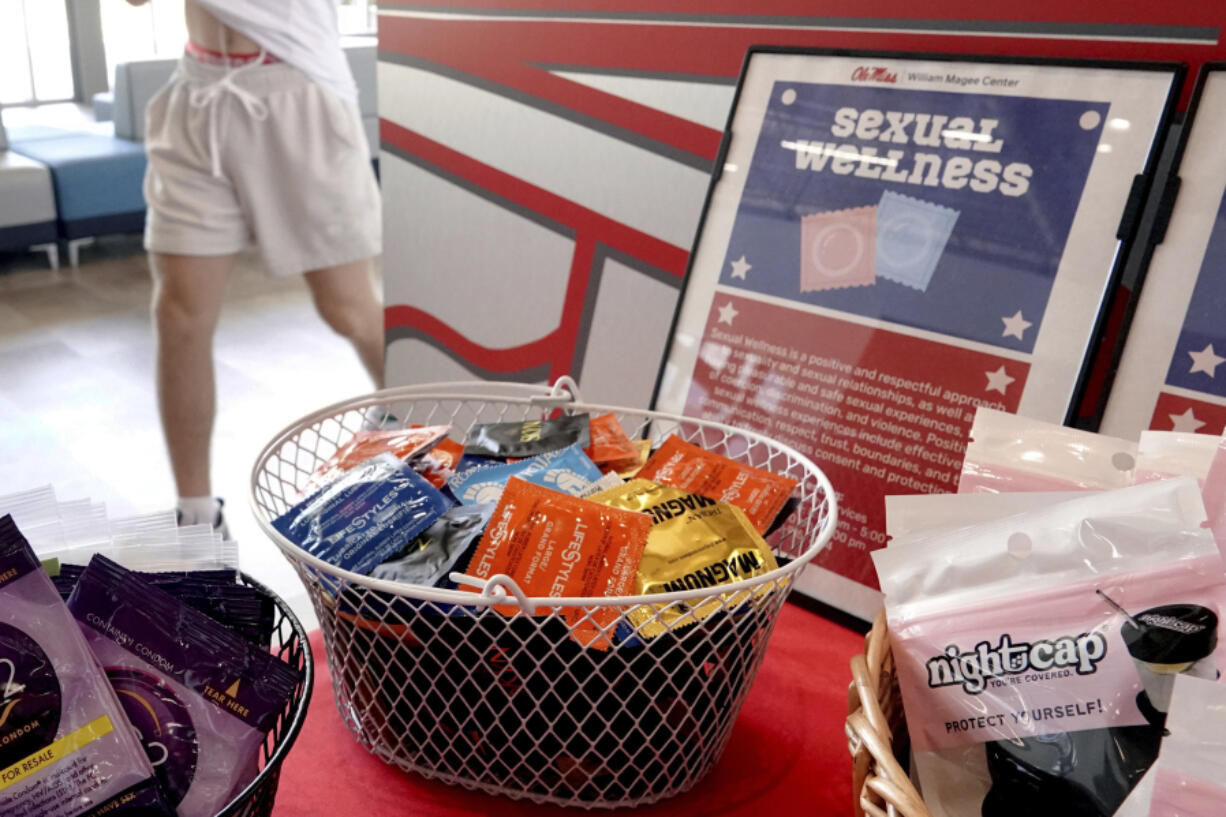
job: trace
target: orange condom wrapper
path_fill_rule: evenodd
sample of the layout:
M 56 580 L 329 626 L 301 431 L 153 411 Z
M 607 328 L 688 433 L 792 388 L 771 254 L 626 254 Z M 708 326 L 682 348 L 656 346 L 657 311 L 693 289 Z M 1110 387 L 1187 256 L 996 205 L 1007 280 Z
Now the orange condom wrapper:
M 636 452 L 634 457 L 619 460 L 601 464 L 601 469 L 606 473 L 615 473 L 624 479 L 634 478 L 647 460 L 650 454 L 653 443 L 648 439 L 631 441 Z
M 615 415 L 611 413 L 601 416 L 591 418 L 589 428 L 590 445 L 584 451 L 590 459 L 598 465 L 634 459 L 638 457 L 638 450 L 628 436 Z
M 669 437 L 648 460 L 635 477 L 675 487 L 741 508 L 759 533 L 766 533 L 799 482 L 727 458 L 686 442 L 674 435 Z
M 441 489 L 445 487 L 449 478 L 455 473 L 455 468 L 464 453 L 464 445 L 445 437 L 433 448 L 416 459 L 413 464 L 414 468 L 435 487 Z
M 592 597 L 634 595 L 637 571 L 651 527 L 651 518 L 645 514 L 615 508 L 565 494 L 511 477 L 465 573 L 483 580 L 500 573 L 511 577 L 528 597 Z M 571 627 L 571 637 L 581 644 L 603 650 L 611 646 L 611 634 L 620 613 L 615 607 L 588 612 L 580 608 L 567 608 L 561 613 Z M 516 610 L 500 605 L 499 611 L 510 617 Z M 479 588 L 461 587 L 468 592 L 480 592 Z M 537 615 L 549 615 L 548 608 Z
M 308 481 L 302 492 L 304 496 L 309 495 L 352 468 L 383 453 L 390 453 L 402 461 L 407 461 L 433 448 L 446 437 L 451 427 L 446 425 L 379 431 L 358 431 L 351 440 L 340 447 L 331 458 L 318 468 Z

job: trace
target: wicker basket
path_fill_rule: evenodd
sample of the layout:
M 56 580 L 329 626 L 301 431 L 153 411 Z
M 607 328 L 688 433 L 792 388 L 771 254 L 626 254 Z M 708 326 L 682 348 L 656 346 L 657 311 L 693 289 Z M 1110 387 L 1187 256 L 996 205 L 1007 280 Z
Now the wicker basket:
M 851 661 L 852 681 L 849 690 L 849 713 L 845 728 L 853 761 L 853 806 L 856 817 L 868 815 L 875 817 L 933 817 L 909 778 L 900 759 L 906 756 L 909 746 L 904 712 L 891 649 L 884 609 L 877 617 L 866 639 L 864 654 L 854 656 Z

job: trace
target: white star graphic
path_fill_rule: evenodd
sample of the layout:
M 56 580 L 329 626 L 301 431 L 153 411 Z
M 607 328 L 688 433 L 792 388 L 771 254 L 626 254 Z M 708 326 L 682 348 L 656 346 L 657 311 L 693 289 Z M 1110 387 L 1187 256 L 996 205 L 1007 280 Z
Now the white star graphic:
M 1215 371 L 1217 366 L 1226 361 L 1226 358 L 1217 355 L 1214 351 L 1212 344 L 1209 344 L 1202 350 L 1198 352 L 1190 351 L 1188 353 L 1193 362 L 1190 369 L 1190 373 L 1202 372 L 1208 374 L 1211 378 L 1215 377 Z
M 747 271 L 751 269 L 752 265 L 748 263 L 744 254 L 737 260 L 731 262 L 732 269 L 731 274 L 731 278 L 738 278 L 745 281 Z
M 1196 418 L 1190 406 L 1183 414 L 1172 414 L 1168 415 L 1173 423 L 1173 431 L 1182 432 L 1194 433 L 1207 423 Z
M 1020 309 L 1011 317 L 1002 317 L 1001 319 L 1005 327 L 1001 337 L 1015 337 L 1020 340 L 1024 340 L 1024 332 L 1033 325 L 1032 322 L 1026 321 Z
M 730 302 L 719 308 L 719 317 L 718 322 L 732 325 L 734 318 L 740 313 L 734 308 L 733 304 Z
M 1004 395 L 1008 386 L 1017 379 L 1010 376 L 1006 373 L 1003 363 L 998 370 L 984 373 L 988 379 L 988 383 L 986 387 L 986 391 L 997 391 Z

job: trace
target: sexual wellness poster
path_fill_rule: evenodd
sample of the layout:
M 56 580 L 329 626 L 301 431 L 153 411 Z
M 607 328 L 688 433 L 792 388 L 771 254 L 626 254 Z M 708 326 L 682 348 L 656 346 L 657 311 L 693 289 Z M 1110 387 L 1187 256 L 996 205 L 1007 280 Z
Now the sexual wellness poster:
M 682 377 L 666 375 L 662 398 L 682 403 L 686 414 L 757 429 L 806 453 L 828 475 L 839 494 L 840 523 L 833 542 L 813 562 L 843 583 L 875 590 L 877 582 L 868 552 L 886 543 L 885 494 L 954 491 L 976 406 L 1017 412 L 1031 381 L 1045 376 L 1046 351 L 1036 350 L 1050 316 L 1067 325 L 1055 296 L 1061 276 L 1077 276 L 1064 264 L 1076 219 L 1113 116 L 1112 100 L 1067 86 L 1061 95 L 1024 93 L 1024 81 L 995 65 L 936 71 L 920 66 L 853 66 L 843 82 L 804 81 L 784 75 L 758 84 L 764 93 L 751 147 L 731 145 L 722 180 L 740 175 L 738 195 L 716 188 L 704 230 L 727 230 L 719 252 L 697 251 L 693 276 L 704 266 L 714 280 L 708 290 L 688 289 L 677 332 L 693 332 L 695 354 Z M 1087 333 L 1100 305 L 1095 297 L 1078 305 Z M 1091 280 L 1104 281 L 1112 265 L 1109 255 Z M 871 616 L 876 599 L 861 594 L 863 617 Z M 690 302 L 707 297 L 705 315 Z M 1081 356 L 1072 339 L 1066 354 Z M 859 608 L 838 597 L 835 606 Z

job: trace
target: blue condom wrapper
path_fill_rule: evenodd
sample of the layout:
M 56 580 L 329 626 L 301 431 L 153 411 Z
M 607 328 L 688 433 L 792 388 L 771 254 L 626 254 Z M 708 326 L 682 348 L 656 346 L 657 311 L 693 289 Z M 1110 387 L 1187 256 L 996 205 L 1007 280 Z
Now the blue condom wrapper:
M 389 454 L 382 454 L 351 469 L 273 521 L 274 528 L 312 555 L 338 568 L 365 575 L 378 565 L 397 555 L 454 503 L 410 467 Z
M 591 485 L 604 475 L 577 443 L 564 448 L 521 461 L 462 472 L 452 476 L 447 485 L 462 504 L 481 504 L 496 503 L 510 478 L 515 477 L 577 497 L 584 496 Z

